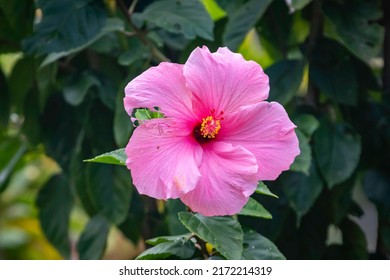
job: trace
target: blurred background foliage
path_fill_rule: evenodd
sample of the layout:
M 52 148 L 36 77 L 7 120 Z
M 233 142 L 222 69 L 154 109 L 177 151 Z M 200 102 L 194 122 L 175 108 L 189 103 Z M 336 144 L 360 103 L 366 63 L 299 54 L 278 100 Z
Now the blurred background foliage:
M 162 202 L 140 196 L 133 187 L 129 173 L 125 167 L 82 162 L 87 159 L 125 146 L 134 128 L 123 108 L 123 89 L 128 81 L 150 67 L 164 61 L 184 63 L 195 46 L 207 45 L 212 51 L 224 45 L 261 65 L 270 78 L 271 89 L 269 99 L 282 103 L 297 126 L 301 152 L 289 171 L 284 173 L 274 182 L 265 182 L 280 199 L 255 194 L 253 198 L 263 205 L 273 216 L 272 220 L 243 216 L 237 217 L 243 227 L 255 230 L 246 233 L 246 238 L 253 238 L 258 233 L 273 241 L 287 259 L 389 259 L 390 238 L 390 2 L 385 0 L 201 0 L 144 0 L 140 1 L 116 0 L 0 0 L 0 259 L 125 259 L 134 258 L 146 249 L 145 240 L 161 235 L 176 235 L 185 232 L 176 214 L 186 208 L 178 201 Z

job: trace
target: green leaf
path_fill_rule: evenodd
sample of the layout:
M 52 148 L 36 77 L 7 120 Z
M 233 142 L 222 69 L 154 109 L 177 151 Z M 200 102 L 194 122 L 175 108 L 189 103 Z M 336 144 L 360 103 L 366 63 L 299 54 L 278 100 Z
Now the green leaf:
M 304 174 L 296 172 L 290 172 L 282 174 L 281 179 L 284 191 L 288 199 L 291 206 L 295 212 L 297 216 L 298 224 L 301 219 L 311 208 L 320 195 L 323 188 L 323 184 L 314 162 L 311 163 L 309 175 Z
M 300 131 L 310 138 L 315 131 L 316 131 L 319 126 L 319 122 L 313 115 L 307 114 L 300 114 L 295 117 L 293 117 L 293 121 Z
M 53 62 L 58 60 L 63 57 L 71 55 L 81 51 L 86 48 L 90 46 L 105 36 L 113 32 L 122 31 L 124 30 L 124 22 L 117 18 L 108 18 L 105 22 L 105 24 L 101 31 L 85 43 L 81 45 L 63 51 L 57 52 L 50 52 L 45 58 L 40 67 L 43 67 Z
M 162 118 L 164 115 L 161 113 L 157 111 L 152 111 L 148 109 L 137 109 L 135 113 L 135 116 L 139 121 L 152 119 L 155 118 Z
M 36 203 L 39 210 L 39 220 L 43 231 L 48 240 L 49 240 L 65 259 L 69 259 L 71 257 L 71 253 L 69 233 L 69 226 L 70 214 L 73 204 L 73 198 L 68 177 L 63 174 L 59 174 L 52 177 L 44 187 L 39 191 Z
M 300 10 L 302 9 L 309 4 L 312 0 L 289 0 L 291 1 L 286 0 L 287 3 L 290 8 L 291 11 Z
M 240 225 L 237 220 L 236 220 L 231 217 L 222 217 L 218 216 L 212 217 L 206 217 L 197 213 L 195 214 L 187 212 L 181 212 L 179 215 L 179 219 L 187 229 L 215 247 L 217 251 L 228 259 L 240 259 L 243 249 L 243 232 Z
M 174 256 L 180 259 L 190 259 L 194 255 L 195 251 L 195 246 L 193 242 L 187 238 L 189 236 L 177 236 L 175 237 L 171 237 L 168 241 L 165 237 L 156 238 L 157 245 L 145 251 L 138 256 L 136 260 L 141 260 L 146 259 L 150 260 L 157 259 L 165 259 Z M 165 240 L 162 242 L 160 241 Z
M 187 234 L 189 233 L 181 235 L 173 236 L 162 236 L 151 239 L 145 241 L 146 243 L 153 246 L 166 242 L 172 242 L 178 240 L 180 240 L 185 241 L 190 239 L 191 234 Z
M 342 123 L 333 124 L 325 118 L 321 123 L 320 126 L 314 135 L 315 143 L 314 147 L 320 170 L 326 181 L 329 188 L 331 188 L 335 185 L 344 181 L 349 178 L 357 166 L 360 158 L 361 146 L 360 136 L 349 125 Z
M 99 86 L 100 84 L 99 80 L 92 74 L 87 72 L 78 73 L 71 76 L 66 82 L 63 89 L 64 98 L 70 105 L 77 106 L 81 104 L 90 89 L 94 86 Z
M 239 215 L 243 215 L 257 217 L 267 219 L 272 219 L 272 216 L 259 202 L 252 198 L 249 198 L 248 202 L 238 214 Z
M 295 131 L 297 135 L 299 143 L 300 154 L 296 157 L 292 165 L 290 166 L 290 170 L 293 171 L 301 172 L 307 175 L 309 174 L 310 165 L 312 160 L 312 155 L 311 148 L 309 143 L 309 139 L 298 129 L 295 130 Z
M 326 2 L 323 8 L 325 14 L 333 24 L 339 38 L 339 42 L 345 45 L 350 51 L 363 60 L 366 61 L 378 55 L 383 45 L 384 33 L 384 28 L 376 22 L 382 17 L 379 1 L 361 1 L 355 1 L 351 4 L 350 2 L 343 2 L 339 3 L 335 2 Z
M 260 182 L 259 180 L 258 185 L 255 192 L 259 194 L 265 195 L 277 198 L 279 198 L 279 197 L 271 192 L 265 184 L 261 181 Z
M 9 100 L 10 98 L 8 92 L 6 77 L 4 75 L 2 70 L 1 72 L 1 67 L 0 68 L 0 86 L 1 90 L 0 99 L 0 129 L 2 125 L 3 126 L 6 127 L 8 123 L 10 115 L 10 104 Z M 1 62 L 0 61 L 0 66 L 1 66 Z
M 246 35 L 255 25 L 260 19 L 272 1 L 273 0 L 265 0 L 261 1 L 255 0 L 250 0 L 239 8 L 229 15 L 229 20 L 226 26 L 225 31 L 223 35 L 223 42 L 230 50 L 235 51 L 239 48 L 240 45 L 243 41 Z
M 309 78 L 319 87 L 320 91 L 337 102 L 348 105 L 356 105 L 359 85 L 356 69 L 352 63 L 353 59 L 349 53 L 340 45 L 336 42 L 328 39 L 323 39 L 317 43 L 312 54 L 312 60 L 309 69 Z
M 127 156 L 124 147 L 120 149 L 116 150 L 102 154 L 91 159 L 84 160 L 84 162 L 92 162 L 99 163 L 114 164 L 119 165 L 126 166 L 126 162 Z
M 23 44 L 26 52 L 30 54 L 40 55 L 68 51 L 83 45 L 87 43 L 101 31 L 104 25 L 107 15 L 102 1 L 88 0 L 70 0 L 66 1 L 58 0 L 45 0 L 37 2 L 38 6 L 42 11 L 42 20 L 36 27 L 33 36 L 24 40 Z
M 269 100 L 278 102 L 284 105 L 288 103 L 291 100 L 298 90 L 302 80 L 305 63 L 301 60 L 283 60 L 274 64 L 270 67 L 265 70 L 265 73 L 269 76 L 270 88 L 270 93 Z
M 79 258 L 82 260 L 93 260 L 100 259 L 103 254 L 105 249 L 110 225 L 104 217 L 98 215 L 92 218 L 88 223 L 82 233 L 80 238 L 77 243 L 77 250 L 79 254 Z
M 213 40 L 213 30 L 214 24 L 210 16 L 200 1 L 176 0 L 163 0 L 154 2 L 147 6 L 145 10 L 140 14 L 134 14 L 135 20 L 144 22 L 145 21 L 169 32 L 184 35 L 185 38 L 190 39 L 194 39 L 198 36 L 208 40 Z
M 242 255 L 242 260 L 284 260 L 285 258 L 283 254 L 279 250 L 274 243 L 265 237 L 258 233 L 252 230 L 251 230 L 244 233 L 244 239 L 243 243 L 244 245 L 244 249 Z
M 100 211 L 98 212 L 109 221 L 115 224 L 119 224 L 124 221 L 128 213 L 132 186 L 130 180 L 130 174 L 126 168 L 110 165 L 88 165 L 86 169 L 86 185 L 95 203 L 95 207 Z

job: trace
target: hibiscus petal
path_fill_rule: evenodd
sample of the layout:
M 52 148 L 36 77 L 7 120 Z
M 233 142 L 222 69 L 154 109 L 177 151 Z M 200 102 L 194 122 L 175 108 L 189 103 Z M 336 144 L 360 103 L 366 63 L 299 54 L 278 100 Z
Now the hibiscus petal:
M 174 130 L 175 124 L 166 119 L 153 119 L 136 128 L 126 148 L 127 160 L 127 167 L 130 169 L 134 184 L 140 194 L 144 194 L 159 199 L 177 198 L 181 195 L 195 188 L 200 177 L 199 167 L 202 156 L 202 149 L 192 136 L 183 136 L 182 133 Z
M 195 112 L 201 116 L 207 116 L 213 108 L 217 111 L 232 112 L 236 111 L 239 107 L 254 104 L 268 98 L 269 88 L 269 79 L 262 69 L 261 66 L 253 61 L 246 61 L 241 54 L 233 53 L 227 48 L 219 48 L 217 52 L 211 54 L 208 48 L 204 46 L 203 48 L 198 48 L 193 51 L 184 66 L 183 72 L 187 82 L 187 87 L 194 95 L 193 107 Z
M 135 108 L 148 108 L 159 107 L 162 113 L 168 116 L 179 118 L 186 118 L 193 119 L 192 104 L 192 94 L 186 87 L 186 83 L 183 74 L 183 65 L 173 63 L 163 62 L 158 65 L 158 66 L 150 68 L 127 84 L 125 89 L 124 106 L 130 116 Z
M 202 175 L 195 189 L 181 196 L 180 199 L 194 211 L 207 216 L 222 215 L 232 215 L 238 213 L 246 203 L 250 195 L 255 191 L 257 184 L 257 171 L 258 167 L 254 156 L 242 147 L 234 147 L 230 144 L 219 142 L 215 142 L 205 146 L 200 171 Z
M 275 180 L 283 170 L 288 170 L 296 156 L 300 153 L 297 136 L 294 130 L 296 126 L 292 123 L 283 107 L 279 104 L 275 102 L 262 102 L 258 104 L 246 107 L 232 115 L 227 115 L 223 121 L 220 132 L 218 136 L 220 141 L 224 141 L 234 145 L 243 147 L 255 155 L 259 167 L 258 172 L 258 180 Z

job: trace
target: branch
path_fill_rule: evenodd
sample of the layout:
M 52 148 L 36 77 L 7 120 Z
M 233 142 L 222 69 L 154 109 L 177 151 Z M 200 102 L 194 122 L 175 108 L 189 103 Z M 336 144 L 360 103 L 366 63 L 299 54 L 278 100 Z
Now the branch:
M 312 6 L 311 25 L 310 32 L 308 40 L 307 51 L 306 56 L 310 64 L 312 57 L 312 53 L 318 39 L 322 36 L 323 28 L 323 16 L 321 10 L 322 0 L 314 0 Z M 309 75 L 308 89 L 307 94 L 307 102 L 317 108 L 319 96 L 319 90 L 312 82 Z
M 390 2 L 387 0 L 383 0 L 382 2 L 382 6 L 384 14 L 384 21 L 385 35 L 383 49 L 383 55 L 384 65 L 382 77 L 383 84 L 384 90 L 384 95 L 390 95 Z
M 159 49 L 147 38 L 145 33 L 135 25 L 132 21 L 131 16 L 136 4 L 137 0 L 133 1 L 133 2 L 130 7 L 129 11 L 128 11 L 126 6 L 123 1 L 124 0 L 116 0 L 117 3 L 121 11 L 125 17 L 128 23 L 134 32 L 135 34 L 140 40 L 143 44 L 149 48 L 154 58 L 161 62 L 166 61 L 171 61 L 162 53 L 161 53 Z

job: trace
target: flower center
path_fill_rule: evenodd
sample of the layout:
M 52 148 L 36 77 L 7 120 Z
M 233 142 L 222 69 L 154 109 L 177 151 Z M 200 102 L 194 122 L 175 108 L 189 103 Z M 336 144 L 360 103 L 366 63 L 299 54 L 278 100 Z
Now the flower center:
M 224 118 L 223 117 L 223 111 L 222 111 L 217 115 L 215 114 L 215 110 L 211 110 L 210 115 L 202 119 L 202 123 L 196 127 L 195 126 L 194 132 L 196 139 L 200 142 L 206 142 L 216 137 L 221 127 L 221 122 Z
M 209 117 L 204 118 L 200 128 L 200 134 L 205 138 L 215 138 L 215 137 L 218 133 L 221 127 L 220 122 L 221 121 L 212 116 L 207 116 Z

